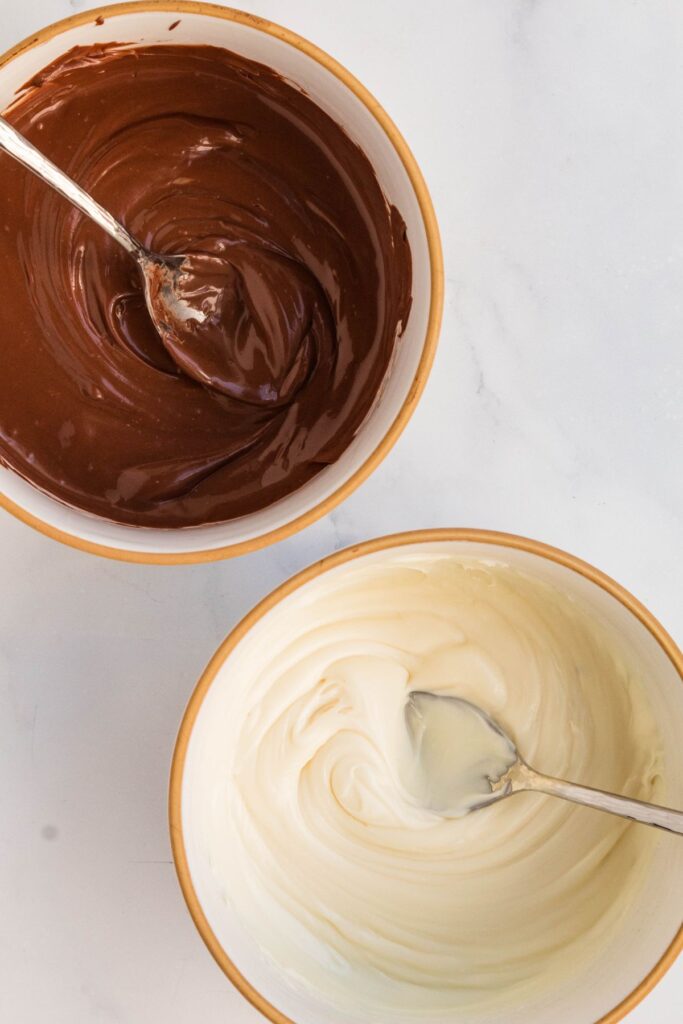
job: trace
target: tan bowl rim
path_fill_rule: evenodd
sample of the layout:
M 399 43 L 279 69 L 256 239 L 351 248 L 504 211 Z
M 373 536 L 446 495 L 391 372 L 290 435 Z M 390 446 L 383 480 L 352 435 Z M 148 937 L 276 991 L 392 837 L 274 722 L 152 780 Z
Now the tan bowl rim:
M 265 999 L 239 971 L 220 945 L 203 912 L 192 883 L 183 839 L 181 805 L 182 782 L 186 753 L 195 721 L 215 676 L 236 645 L 266 613 L 301 587 L 329 570 L 365 555 L 407 545 L 448 541 L 472 542 L 525 551 L 569 568 L 600 587 L 617 600 L 645 626 L 670 660 L 683 681 L 683 653 L 656 618 L 629 592 L 611 578 L 588 563 L 564 551 L 538 541 L 512 534 L 472 528 L 446 528 L 421 530 L 378 537 L 334 553 L 304 569 L 279 586 L 252 609 L 230 633 L 216 651 L 197 683 L 182 718 L 172 759 L 169 792 L 169 823 L 173 859 L 185 902 L 203 941 L 218 964 L 239 992 L 273 1024 L 296 1024 Z M 617 1024 L 653 989 L 683 949 L 683 924 L 659 961 L 628 996 L 595 1024 Z
M 330 495 L 289 522 L 251 539 L 220 547 L 188 552 L 165 552 L 133 551 L 86 540 L 43 521 L 0 492 L 0 506 L 25 523 L 42 533 L 69 546 L 108 558 L 130 562 L 154 564 L 187 564 L 215 561 L 248 553 L 277 542 L 312 524 L 346 499 L 381 463 L 403 432 L 423 392 L 434 359 L 442 316 L 444 288 L 443 260 L 439 230 L 431 198 L 422 174 L 412 153 L 397 127 L 377 100 L 344 66 L 324 51 L 301 36 L 273 22 L 242 11 L 196 0 L 129 0 L 125 2 L 83 11 L 56 22 L 31 35 L 0 56 L 0 69 L 18 55 L 74 27 L 89 23 L 101 15 L 106 19 L 129 13 L 165 12 L 169 14 L 202 14 L 240 23 L 278 38 L 316 61 L 337 78 L 362 102 L 387 135 L 402 162 L 416 196 L 427 238 L 431 284 L 428 322 L 419 363 L 407 395 L 398 413 L 382 439 L 360 467 Z

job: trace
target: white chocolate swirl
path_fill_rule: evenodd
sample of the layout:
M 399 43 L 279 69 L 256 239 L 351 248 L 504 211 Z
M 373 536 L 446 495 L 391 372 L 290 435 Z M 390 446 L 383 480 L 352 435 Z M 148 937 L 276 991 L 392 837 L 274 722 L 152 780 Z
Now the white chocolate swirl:
M 612 935 L 648 864 L 653 834 L 643 827 L 538 794 L 521 794 L 461 819 L 446 819 L 417 805 L 401 783 L 410 751 L 403 714 L 407 695 L 413 689 L 452 693 L 480 705 L 511 734 L 524 758 L 541 771 L 643 799 L 657 799 L 662 748 L 643 688 L 609 627 L 591 617 L 586 607 L 543 582 L 502 564 L 438 554 L 389 554 L 380 562 L 345 567 L 295 595 L 269 618 L 268 632 L 246 643 L 232 670 L 230 706 L 217 715 L 205 754 L 216 786 L 206 799 L 202 841 L 227 898 L 267 956 L 288 979 L 359 1020 L 437 1019 L 521 1004 L 529 995 L 573 976 Z

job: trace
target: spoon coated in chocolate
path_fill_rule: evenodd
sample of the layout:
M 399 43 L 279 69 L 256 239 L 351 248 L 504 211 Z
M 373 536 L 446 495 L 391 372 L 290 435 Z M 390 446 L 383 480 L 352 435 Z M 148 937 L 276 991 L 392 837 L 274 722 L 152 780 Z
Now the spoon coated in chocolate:
M 308 377 L 314 358 L 327 332 L 333 331 L 323 298 L 310 277 L 296 262 L 276 253 L 258 252 L 250 246 L 230 245 L 228 258 L 203 252 L 180 257 L 178 266 L 168 261 L 145 270 L 147 306 L 167 351 L 186 375 L 220 393 L 249 404 L 274 407 L 287 405 Z M 253 362 L 258 360 L 261 366 L 255 375 Z
M 165 256 L 149 251 L 136 239 L 98 202 L 54 164 L 4 119 L 0 116 L 0 148 L 15 158 L 63 196 L 110 235 L 136 260 L 143 278 L 145 298 L 150 317 L 167 351 L 182 370 L 196 380 L 226 394 L 235 395 L 234 375 L 225 371 L 229 358 L 221 323 L 221 312 L 230 305 L 229 291 L 238 287 L 231 265 L 216 256 L 186 254 Z M 264 397 L 270 396 L 275 389 L 265 380 L 261 386 Z

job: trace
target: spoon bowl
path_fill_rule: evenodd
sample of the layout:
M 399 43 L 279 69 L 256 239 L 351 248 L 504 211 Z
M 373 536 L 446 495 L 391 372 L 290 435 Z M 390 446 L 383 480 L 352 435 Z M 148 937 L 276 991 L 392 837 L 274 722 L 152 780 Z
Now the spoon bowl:
M 446 817 L 461 817 L 510 795 L 511 785 L 508 776 L 520 759 L 515 745 L 498 724 L 480 707 L 462 698 L 424 691 L 411 691 L 405 706 L 406 725 L 415 756 L 413 777 L 407 784 L 418 801 Z

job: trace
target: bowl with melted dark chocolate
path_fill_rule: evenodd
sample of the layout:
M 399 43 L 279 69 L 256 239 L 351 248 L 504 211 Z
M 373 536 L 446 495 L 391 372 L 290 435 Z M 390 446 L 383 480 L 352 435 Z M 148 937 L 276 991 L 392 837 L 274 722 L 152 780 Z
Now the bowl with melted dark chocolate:
M 4 338 L 0 359 L 0 501 L 11 511 L 57 538 L 104 555 L 153 561 L 188 561 L 232 555 L 281 538 L 331 509 L 368 475 L 390 448 L 413 410 L 431 365 L 441 312 L 442 274 L 438 233 L 427 191 L 411 154 L 387 115 L 344 68 L 300 38 L 252 16 L 192 3 L 147 4 L 143 2 L 83 13 L 50 28 L 0 61 L 0 106 L 14 125 L 115 215 L 147 248 L 165 254 L 191 254 L 194 285 L 211 314 L 176 353 L 163 345 L 149 320 L 137 266 L 104 232 L 9 157 L 0 154 L 0 314 Z

